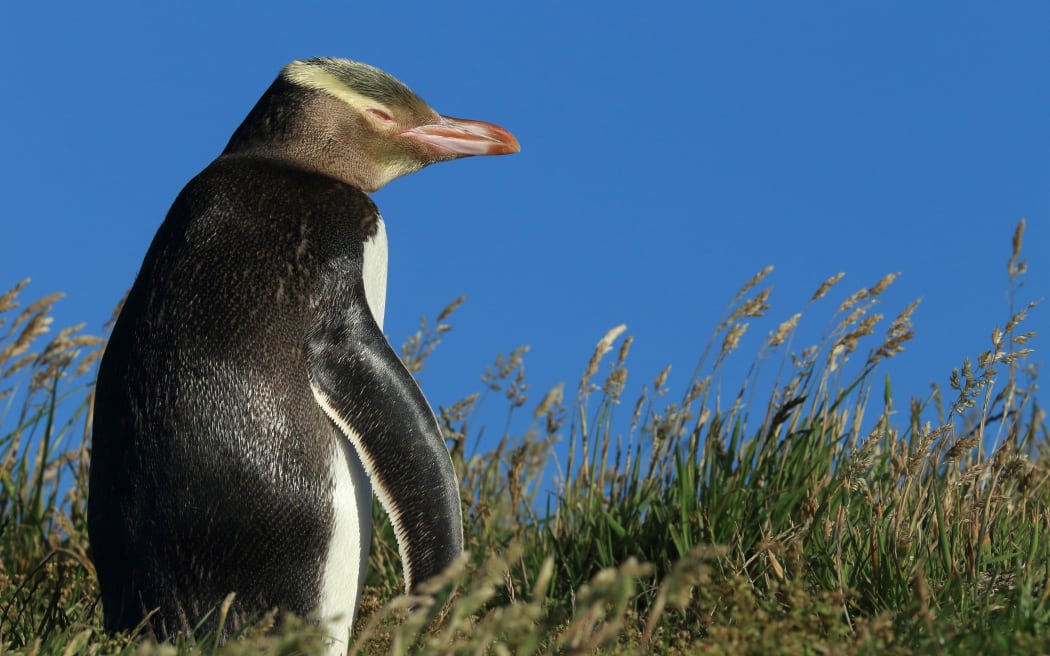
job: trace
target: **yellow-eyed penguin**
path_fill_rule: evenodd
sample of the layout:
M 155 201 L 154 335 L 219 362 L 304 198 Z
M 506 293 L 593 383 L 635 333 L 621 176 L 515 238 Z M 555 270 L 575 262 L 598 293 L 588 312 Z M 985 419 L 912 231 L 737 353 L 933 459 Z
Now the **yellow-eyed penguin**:
M 513 135 L 497 125 L 441 116 L 398 80 L 375 68 L 349 60 L 321 58 L 289 63 L 235 132 L 223 153 L 180 192 L 154 239 L 113 330 L 97 378 L 90 477 L 89 532 L 108 630 L 130 630 L 146 619 L 158 638 L 217 628 L 214 610 L 231 591 L 236 595 L 223 633 L 274 608 L 318 617 L 328 626 L 333 654 L 344 652 L 359 600 L 369 552 L 372 489 L 393 522 L 408 590 L 440 572 L 463 551 L 462 517 L 456 475 L 432 409 L 382 333 L 388 254 L 383 220 L 369 194 L 393 179 L 437 162 L 468 156 L 515 153 L 520 149 Z

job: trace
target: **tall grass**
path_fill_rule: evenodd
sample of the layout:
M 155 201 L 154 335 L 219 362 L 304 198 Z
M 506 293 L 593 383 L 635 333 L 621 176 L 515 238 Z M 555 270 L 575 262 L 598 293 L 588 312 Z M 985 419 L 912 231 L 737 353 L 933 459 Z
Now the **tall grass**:
M 533 402 L 524 375 L 525 348 L 497 358 L 481 378 L 487 395 L 503 397 L 508 410 L 508 432 L 492 451 L 476 451 L 477 393 L 438 411 L 461 479 L 469 556 L 433 588 L 438 602 L 401 597 L 401 570 L 391 529 L 377 508 L 370 573 L 355 637 L 354 653 L 721 653 L 1050 653 L 1050 477 L 1047 420 L 1035 397 L 1036 375 L 1024 321 L 1034 304 L 1022 303 L 1024 222 L 1017 227 L 1007 265 L 1012 305 L 982 351 L 966 359 L 928 399 L 899 400 L 877 365 L 901 352 L 912 337 L 913 303 L 888 320 L 876 312 L 892 275 L 867 288 L 840 294 L 841 273 L 822 283 L 801 313 L 770 323 L 769 269 L 759 273 L 736 294 L 685 389 L 671 389 L 664 369 L 631 400 L 625 399 L 631 338 L 621 325 L 601 337 L 571 395 L 560 385 Z M 15 380 L 28 380 L 17 412 L 4 416 L 0 452 L 0 653 L 313 653 L 321 638 L 308 620 L 272 615 L 222 647 L 210 636 L 159 647 L 134 636 L 105 636 L 86 539 L 85 503 L 90 387 L 84 380 L 101 347 L 98 339 L 63 330 L 37 354 L 30 350 L 44 333 L 54 296 L 17 311 L 22 283 L 0 299 L 0 395 L 7 395 Z M 401 356 L 417 373 L 445 334 L 458 300 L 406 341 Z M 739 391 L 722 392 L 744 332 L 769 324 L 768 333 Z M 814 344 L 797 345 L 802 317 L 829 315 L 826 333 Z M 554 443 L 566 459 L 553 464 L 555 493 L 549 491 Z

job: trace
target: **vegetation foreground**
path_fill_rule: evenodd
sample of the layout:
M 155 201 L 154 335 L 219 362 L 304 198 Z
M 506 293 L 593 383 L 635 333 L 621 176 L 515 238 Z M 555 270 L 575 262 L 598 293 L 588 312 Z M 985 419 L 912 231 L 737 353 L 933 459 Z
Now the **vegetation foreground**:
M 768 312 L 767 269 L 748 282 L 734 299 L 686 389 L 670 391 L 665 370 L 630 404 L 623 398 L 631 339 L 616 327 L 601 339 L 573 396 L 557 386 L 535 404 L 524 379 L 523 348 L 498 358 L 482 378 L 487 395 L 506 399 L 509 425 L 528 424 L 489 453 L 471 453 L 476 394 L 438 412 L 462 483 L 468 556 L 446 580 L 434 583 L 438 601 L 411 615 L 401 591 L 401 569 L 390 527 L 378 507 L 368 582 L 351 653 L 947 654 L 1050 653 L 1050 467 L 1046 416 L 1034 397 L 1036 367 L 1027 361 L 1026 304 L 992 331 L 988 349 L 952 373 L 949 390 L 899 406 L 888 381 L 875 383 L 877 363 L 900 352 L 912 335 L 909 305 L 875 338 L 883 317 L 873 311 L 893 276 L 841 299 L 819 343 L 799 350 L 794 344 L 801 313 L 772 327 L 741 390 L 729 396 L 720 393 L 726 361 L 747 329 Z M 210 636 L 160 646 L 140 636 L 106 636 L 87 540 L 86 504 L 91 388 L 86 382 L 101 352 L 103 339 L 81 335 L 82 325 L 59 332 L 38 353 L 32 350 L 48 330 L 55 294 L 18 309 L 24 281 L 0 299 L 0 654 L 317 653 L 322 638 L 307 620 L 269 615 L 222 647 Z M 402 358 L 417 373 L 446 331 L 456 302 L 404 344 Z M 1008 270 L 1012 300 L 1023 285 L 1022 221 L 1014 236 Z M 554 442 L 567 443 L 567 460 L 557 464 L 556 495 L 546 491 Z M 819 286 L 810 305 L 832 304 L 841 273 Z

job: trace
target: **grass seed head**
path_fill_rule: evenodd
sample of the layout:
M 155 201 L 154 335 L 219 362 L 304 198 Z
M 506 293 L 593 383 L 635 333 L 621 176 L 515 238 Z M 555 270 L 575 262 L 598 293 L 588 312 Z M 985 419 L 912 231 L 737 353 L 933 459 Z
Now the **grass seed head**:
M 810 300 L 811 303 L 823 298 L 828 292 L 834 286 L 845 276 L 845 272 L 839 272 L 824 281 L 813 294 Z

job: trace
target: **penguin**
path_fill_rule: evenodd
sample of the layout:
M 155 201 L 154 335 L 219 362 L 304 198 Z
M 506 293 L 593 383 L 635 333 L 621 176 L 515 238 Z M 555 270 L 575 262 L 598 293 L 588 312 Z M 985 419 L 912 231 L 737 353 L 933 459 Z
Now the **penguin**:
M 221 155 L 182 188 L 156 234 L 114 326 L 100 366 L 95 390 L 88 510 L 89 537 L 107 631 L 128 631 L 144 625 L 158 640 L 216 631 L 223 640 L 250 620 L 274 609 L 318 618 L 330 638 L 330 654 L 345 654 L 367 567 L 373 491 L 392 522 L 409 592 L 448 567 L 463 551 L 463 525 L 457 477 L 434 412 L 383 333 L 387 270 L 387 240 L 383 218 L 369 195 L 392 180 L 434 163 L 469 156 L 511 154 L 521 149 L 512 133 L 492 123 L 441 116 L 395 77 L 365 64 L 344 59 L 316 58 L 287 64 L 233 134 Z M 220 625 L 217 609 L 230 592 L 236 595 Z

